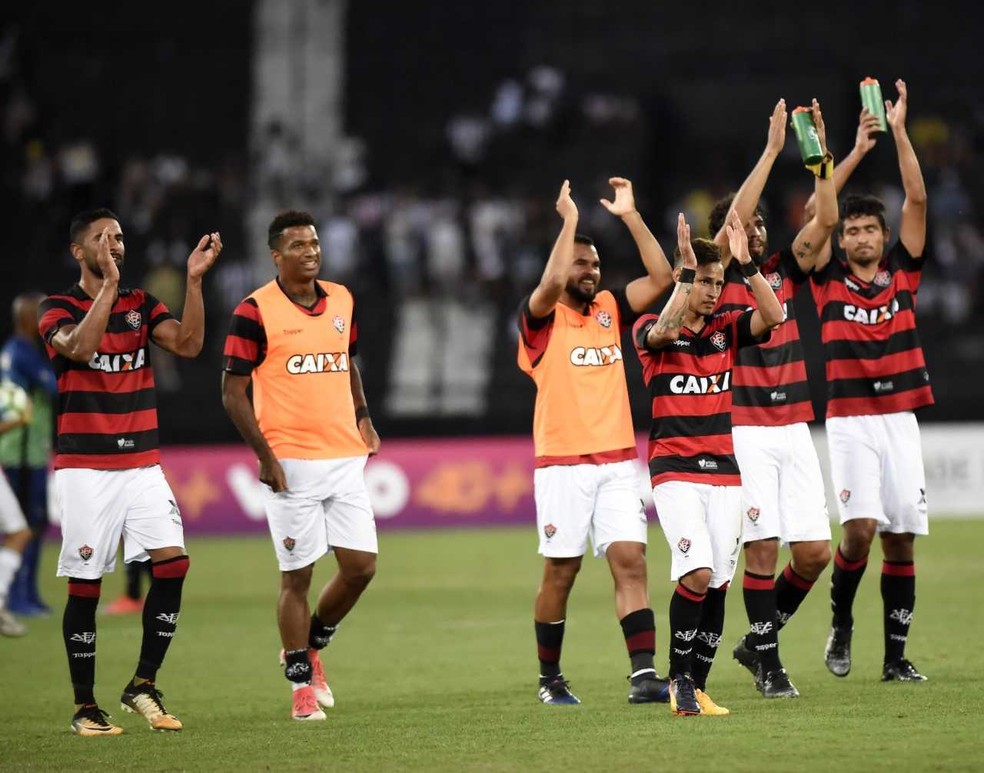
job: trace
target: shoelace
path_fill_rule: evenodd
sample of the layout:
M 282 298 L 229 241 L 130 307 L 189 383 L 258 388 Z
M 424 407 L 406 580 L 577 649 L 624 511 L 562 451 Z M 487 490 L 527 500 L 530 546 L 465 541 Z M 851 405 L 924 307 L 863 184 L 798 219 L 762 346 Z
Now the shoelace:
M 108 721 L 109 713 L 94 705 L 89 707 L 85 707 L 80 711 L 80 716 L 102 727 L 109 727 L 110 723 Z
M 689 679 L 681 678 L 677 682 L 676 694 L 678 706 L 682 701 L 697 702 L 695 687 L 693 683 Z
M 544 686 L 552 695 L 556 695 L 558 693 L 562 695 L 570 693 L 570 684 L 566 679 L 558 678 L 549 682 Z
M 164 694 L 149 682 L 139 686 L 137 690 L 134 694 L 134 701 L 138 701 L 140 698 L 144 697 L 151 701 L 156 711 L 163 715 L 168 714 L 162 702 Z

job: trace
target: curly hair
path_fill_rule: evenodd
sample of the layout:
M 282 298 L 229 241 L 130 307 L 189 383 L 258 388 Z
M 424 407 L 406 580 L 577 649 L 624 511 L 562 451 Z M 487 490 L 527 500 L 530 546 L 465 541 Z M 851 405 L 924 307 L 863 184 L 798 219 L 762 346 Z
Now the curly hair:
M 838 225 L 838 233 L 843 234 L 846 220 L 868 216 L 876 217 L 882 229 L 886 229 L 885 212 L 885 205 L 880 199 L 871 195 L 859 195 L 853 194 L 844 197 L 839 206 L 840 218 Z

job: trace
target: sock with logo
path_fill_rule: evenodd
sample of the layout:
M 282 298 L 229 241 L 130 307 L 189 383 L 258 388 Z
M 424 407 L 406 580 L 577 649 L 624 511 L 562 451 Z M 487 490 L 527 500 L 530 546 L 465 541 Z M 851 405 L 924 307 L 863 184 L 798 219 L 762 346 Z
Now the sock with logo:
M 669 660 L 669 674 L 671 678 L 685 674 L 693 674 L 692 658 L 697 630 L 700 623 L 702 607 L 705 601 L 706 594 L 695 593 L 678 582 L 670 601 L 669 610 L 669 626 L 671 634 Z
M 885 662 L 889 663 L 903 658 L 908 633 L 911 623 L 915 600 L 915 569 L 914 562 L 896 562 L 884 561 L 882 566 L 881 583 L 881 591 L 884 607 Z
M 21 564 L 21 555 L 19 552 L 7 547 L 0 547 L 0 610 L 6 606 L 8 591 L 16 573 Z
M 695 686 L 704 691 L 709 672 L 721 640 L 725 617 L 725 603 L 728 583 L 719 588 L 709 588 L 702 606 L 700 621 L 694 645 L 692 674 Z
M 308 647 L 316 650 L 320 650 L 326 647 L 336 632 L 338 625 L 333 626 L 322 623 L 316 613 L 311 616 Z
M 77 705 L 95 704 L 94 693 L 96 642 L 96 612 L 101 590 L 101 580 L 93 580 L 70 578 L 68 582 L 68 597 L 62 621 L 63 635 L 68 659 L 69 671 L 74 693 L 74 698 Z
M 308 654 L 308 650 L 306 647 L 292 650 L 286 650 L 284 654 L 285 660 L 285 676 L 292 684 L 295 690 L 310 684 L 312 677 L 312 669 Z
M 851 629 L 853 625 L 853 603 L 860 583 L 867 565 L 868 555 L 853 561 L 846 559 L 839 545 L 834 558 L 834 564 L 831 583 L 831 606 L 833 614 L 833 623 L 836 627 Z
M 797 610 L 813 586 L 815 582 L 807 580 L 795 572 L 789 562 L 775 583 L 776 597 L 776 621 L 777 629 L 781 630 Z
M 136 674 L 137 678 L 150 681 L 154 680 L 174 635 L 180 611 L 183 584 L 190 565 L 189 557 L 184 555 L 152 564 L 152 579 L 143 608 L 143 639 Z
M 652 679 L 656 677 L 654 662 L 655 648 L 655 618 L 652 608 L 643 608 L 630 613 L 621 619 L 620 623 L 630 659 L 631 667 L 630 681 L 634 686 L 647 679 Z
M 561 675 L 560 661 L 562 645 L 565 631 L 565 620 L 550 622 L 535 621 L 535 630 L 539 663 L 539 672 L 541 684 Z
M 743 580 L 743 597 L 751 631 L 746 637 L 746 646 L 758 654 L 761 660 L 763 673 L 781 668 L 778 652 L 778 642 L 776 622 L 776 594 L 775 583 L 772 576 L 753 573 L 745 570 Z

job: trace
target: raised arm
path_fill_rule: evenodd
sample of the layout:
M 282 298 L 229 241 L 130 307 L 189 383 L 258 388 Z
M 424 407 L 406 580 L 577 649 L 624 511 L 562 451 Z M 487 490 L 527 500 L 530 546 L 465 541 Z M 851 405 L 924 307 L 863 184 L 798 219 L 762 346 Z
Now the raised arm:
M 913 257 L 922 257 L 926 239 L 927 201 L 926 188 L 919 164 L 906 130 L 905 123 L 907 112 L 907 87 L 903 79 L 898 79 L 895 84 L 898 92 L 898 98 L 894 105 L 890 100 L 886 100 L 886 118 L 895 140 L 905 198 L 903 204 L 899 232 L 901 242 Z
M 156 344 L 166 350 L 183 357 L 195 357 L 200 353 L 204 340 L 204 305 L 202 291 L 202 279 L 204 275 L 214 263 L 223 248 L 219 232 L 213 232 L 202 237 L 188 259 L 185 303 L 181 321 L 170 319 L 160 323 L 154 330 L 152 337 Z
M 573 262 L 574 248 L 574 241 L 578 220 L 578 210 L 570 195 L 570 181 L 565 179 L 556 203 L 557 212 L 563 218 L 563 226 L 552 250 L 538 285 L 530 296 L 530 312 L 534 318 L 542 318 L 551 313 L 558 302 L 565 288 Z
M 785 318 L 785 313 L 773 290 L 752 261 L 748 248 L 748 242 L 743 223 L 733 208 L 729 213 L 725 226 L 729 238 L 730 248 L 753 292 L 757 307 L 752 314 L 749 331 L 757 338 L 782 323 Z
M 677 231 L 678 248 L 683 259 L 683 263 L 676 276 L 676 284 L 672 293 L 655 324 L 648 330 L 645 340 L 647 348 L 654 350 L 667 346 L 679 338 L 693 285 L 697 264 L 696 256 L 691 243 L 689 223 L 687 224 L 683 213 L 679 213 Z
M 754 214 L 775 161 L 781 152 L 785 142 L 787 113 L 784 99 L 779 99 L 770 118 L 767 143 L 762 155 L 735 195 L 731 208 L 736 210 L 742 223 L 747 222 Z M 732 257 L 727 231 L 727 221 L 713 238 L 721 251 L 722 263 L 726 269 Z
M 631 180 L 619 177 L 613 177 L 608 181 L 615 191 L 614 202 L 601 198 L 600 203 L 612 214 L 620 217 L 634 239 L 648 276 L 633 280 L 626 285 L 625 292 L 630 307 L 633 311 L 642 312 L 648 309 L 673 283 L 672 270 L 661 247 L 636 208 Z
M 815 187 L 813 196 L 815 203 L 812 216 L 803 227 L 793 241 L 792 252 L 801 270 L 808 274 L 814 269 L 838 221 L 837 193 L 833 177 L 833 160 L 828 150 L 823 119 L 818 100 L 813 99 L 812 104 L 813 117 L 824 158 L 815 172 Z M 825 253 L 824 266 L 829 259 L 829 252 Z

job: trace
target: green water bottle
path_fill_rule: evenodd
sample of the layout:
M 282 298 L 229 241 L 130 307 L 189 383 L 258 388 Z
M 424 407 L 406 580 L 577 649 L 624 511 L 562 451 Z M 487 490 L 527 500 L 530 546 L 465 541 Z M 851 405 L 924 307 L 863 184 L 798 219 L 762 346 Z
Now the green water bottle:
M 808 167 L 820 164 L 825 158 L 813 119 L 811 107 L 795 107 L 792 113 L 792 125 L 796 135 L 801 155 L 804 165 Z
M 867 111 L 878 118 L 879 124 L 879 129 L 874 133 L 877 134 L 887 132 L 888 128 L 886 117 L 884 101 L 878 80 L 870 77 L 867 77 L 860 82 L 860 93 L 862 105 Z

